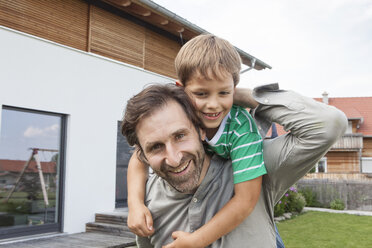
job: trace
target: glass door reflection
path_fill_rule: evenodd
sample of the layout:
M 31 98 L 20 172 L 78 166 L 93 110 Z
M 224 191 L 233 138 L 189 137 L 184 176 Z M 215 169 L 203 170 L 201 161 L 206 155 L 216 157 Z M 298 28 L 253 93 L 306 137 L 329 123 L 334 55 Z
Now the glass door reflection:
M 57 223 L 59 219 L 58 199 L 59 199 L 60 156 L 62 116 L 54 114 L 47 114 L 42 112 L 30 111 L 26 111 L 10 108 L 3 108 L 2 111 L 0 141 L 0 230 L 36 226 L 41 226 L 47 224 Z

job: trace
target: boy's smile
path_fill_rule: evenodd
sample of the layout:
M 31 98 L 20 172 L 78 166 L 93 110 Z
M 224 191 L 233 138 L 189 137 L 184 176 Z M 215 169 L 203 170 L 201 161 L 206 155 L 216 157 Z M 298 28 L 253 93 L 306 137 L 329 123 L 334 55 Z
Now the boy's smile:
M 185 89 L 188 94 L 193 100 L 198 111 L 199 111 L 199 115 L 207 129 L 207 135 L 208 139 L 212 138 L 218 129 L 223 119 L 229 112 L 232 106 L 233 102 L 233 96 L 235 88 L 232 76 L 230 73 L 224 73 L 221 79 L 213 79 L 209 80 L 196 74 L 196 76 L 192 77 L 186 84 Z

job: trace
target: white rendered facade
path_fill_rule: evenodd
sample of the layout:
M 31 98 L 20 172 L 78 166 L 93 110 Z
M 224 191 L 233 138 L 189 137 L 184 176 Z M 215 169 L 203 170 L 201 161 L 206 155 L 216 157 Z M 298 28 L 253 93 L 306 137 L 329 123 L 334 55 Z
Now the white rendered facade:
M 117 138 L 117 121 L 121 119 L 126 101 L 150 82 L 167 83 L 170 79 L 143 69 L 64 46 L 0 26 L 0 105 L 10 106 L 58 113 L 67 115 L 66 148 L 65 152 L 64 209 L 63 232 L 72 233 L 85 231 L 85 223 L 94 221 L 94 214 L 98 212 L 112 211 L 115 207 L 116 142 Z

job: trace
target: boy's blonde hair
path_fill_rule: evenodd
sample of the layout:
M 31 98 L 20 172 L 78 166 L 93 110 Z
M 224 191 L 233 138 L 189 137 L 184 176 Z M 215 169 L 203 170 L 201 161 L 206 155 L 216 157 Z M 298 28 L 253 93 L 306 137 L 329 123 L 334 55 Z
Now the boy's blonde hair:
M 240 77 L 241 63 L 241 59 L 236 49 L 228 41 L 211 34 L 203 34 L 193 38 L 182 47 L 176 57 L 175 64 L 176 71 L 178 78 L 184 86 L 194 76 L 200 76 L 208 80 L 215 79 L 220 79 L 228 73 L 232 74 L 234 85 L 238 84 Z

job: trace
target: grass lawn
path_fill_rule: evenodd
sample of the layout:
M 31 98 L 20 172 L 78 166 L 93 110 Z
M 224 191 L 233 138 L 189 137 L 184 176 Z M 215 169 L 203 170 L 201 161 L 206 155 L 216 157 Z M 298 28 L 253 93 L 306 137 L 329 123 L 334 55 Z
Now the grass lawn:
M 372 216 L 360 216 L 345 214 L 318 212 L 307 212 L 292 219 L 278 223 L 277 226 L 286 248 L 332 248 L 336 247 L 355 248 L 372 248 Z

